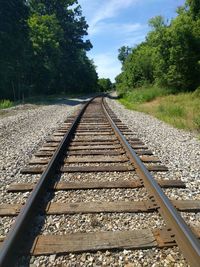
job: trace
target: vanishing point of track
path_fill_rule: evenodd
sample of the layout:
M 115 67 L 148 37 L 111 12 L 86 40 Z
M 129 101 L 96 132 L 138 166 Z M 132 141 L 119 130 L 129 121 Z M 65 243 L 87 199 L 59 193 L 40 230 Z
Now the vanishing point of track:
M 119 120 L 106 104 L 103 97 L 96 97 L 85 104 L 76 116 L 70 117 L 54 135 L 40 150 L 30 162 L 28 167 L 21 171 L 25 174 L 42 174 L 36 185 L 32 184 L 11 184 L 7 192 L 21 192 L 32 191 L 24 206 L 17 204 L 0 204 L 0 216 L 14 216 L 18 215 L 9 233 L 1 245 L 0 267 L 13 266 L 19 256 L 25 254 L 38 255 L 62 254 L 72 252 L 77 252 L 119 249 L 144 249 L 156 247 L 170 247 L 178 245 L 184 256 L 191 266 L 199 266 L 200 260 L 200 243 L 198 239 L 200 235 L 199 229 L 190 229 L 180 215 L 179 211 L 200 211 L 200 201 L 170 201 L 160 187 L 185 187 L 181 181 L 154 179 L 151 173 L 155 172 L 166 171 L 166 167 L 161 165 L 159 159 L 152 154 L 137 137 L 132 137 L 133 133 Z M 35 235 L 30 238 L 30 226 L 37 214 L 42 211 L 48 215 L 87 213 L 116 212 L 126 213 L 159 212 L 165 222 L 166 227 L 161 229 L 148 229 L 124 231 L 85 233 L 78 233 L 62 235 Z M 149 196 L 149 200 L 139 201 L 90 202 L 68 203 L 59 203 L 55 202 L 49 203 L 45 200 L 45 193 L 50 190 L 55 191 L 80 190 L 129 188 L 131 189 L 145 187 Z M 59 173 L 94 173 L 97 172 L 103 173 L 108 172 L 121 172 L 121 180 L 109 182 L 98 181 L 92 182 L 62 182 L 55 179 Z M 126 172 L 133 172 L 137 179 L 128 180 L 124 179 Z

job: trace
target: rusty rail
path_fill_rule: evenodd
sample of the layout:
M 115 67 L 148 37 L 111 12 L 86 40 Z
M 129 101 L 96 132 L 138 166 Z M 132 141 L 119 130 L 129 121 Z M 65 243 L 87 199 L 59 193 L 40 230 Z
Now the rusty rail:
M 126 151 L 128 156 L 129 156 L 130 160 L 134 165 L 137 173 L 144 183 L 148 191 L 153 198 L 159 206 L 159 211 L 161 215 L 165 221 L 170 227 L 175 235 L 175 239 L 177 243 L 183 254 L 192 267 L 198 267 L 200 263 L 200 243 L 199 241 L 188 226 L 160 187 L 151 174 L 134 151 L 126 139 L 116 125 L 110 116 L 107 111 L 106 106 L 103 99 L 102 106 L 106 116 L 111 126 L 122 145 Z
M 36 213 L 36 207 L 38 206 L 42 196 L 52 179 L 55 174 L 60 161 L 66 148 L 70 141 L 71 137 L 75 130 L 79 121 L 85 110 L 89 104 L 95 97 L 87 102 L 82 108 L 75 119 L 71 126 L 64 136 L 62 140 L 51 159 L 41 176 L 40 180 L 39 180 L 29 197 L 26 203 L 20 212 L 6 238 L 2 245 L 0 253 L 0 267 L 7 267 L 14 266 L 16 260 L 20 253 L 20 250 L 25 241 L 24 240 L 28 231 L 29 226 L 31 221 Z

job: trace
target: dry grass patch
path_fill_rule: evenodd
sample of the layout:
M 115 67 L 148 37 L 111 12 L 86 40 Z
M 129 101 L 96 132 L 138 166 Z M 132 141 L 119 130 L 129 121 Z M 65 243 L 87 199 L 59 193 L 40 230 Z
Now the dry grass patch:
M 200 132 L 200 96 L 198 91 L 191 93 L 182 93 L 174 95 L 175 94 L 166 94 L 163 91 L 163 96 L 160 92 L 160 90 L 157 90 L 159 93 L 157 97 L 156 96 L 152 100 L 144 99 L 144 101 L 137 101 L 139 97 L 133 97 L 137 94 L 143 94 L 143 90 L 137 89 L 136 88 L 136 92 L 133 92 L 130 98 L 131 93 L 130 93 L 119 100 L 123 104 L 128 108 L 142 112 L 152 115 L 161 120 L 172 125 L 177 128 L 182 129 L 190 130 Z M 155 93 L 155 89 L 148 88 L 149 91 L 153 90 Z

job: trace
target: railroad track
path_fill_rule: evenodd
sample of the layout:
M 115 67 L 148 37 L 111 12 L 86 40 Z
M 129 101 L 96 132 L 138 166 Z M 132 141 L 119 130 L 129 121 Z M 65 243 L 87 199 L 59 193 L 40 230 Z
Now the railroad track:
M 161 188 L 184 188 L 185 184 L 179 180 L 155 179 L 151 175 L 155 172 L 164 172 L 168 170 L 148 149 L 115 115 L 109 108 L 102 97 L 97 97 L 85 104 L 76 116 L 71 117 L 54 133 L 34 156 L 26 167 L 20 172 L 24 174 L 41 174 L 40 179 L 35 183 L 11 184 L 8 189 L 8 193 L 25 192 L 31 192 L 25 204 L 0 204 L 0 216 L 17 216 L 13 225 L 5 240 L 1 240 L 0 266 L 14 266 L 20 255 L 29 254 L 37 256 L 54 254 L 79 253 L 87 251 L 134 249 L 160 248 L 178 246 L 190 265 L 195 267 L 200 265 L 200 244 L 198 239 L 200 235 L 200 229 L 194 228 L 189 228 L 180 215 L 178 211 L 199 212 L 200 208 L 200 201 L 186 200 L 169 200 Z M 119 231 L 101 231 L 89 232 L 78 229 L 73 233 L 65 233 L 61 235 L 51 234 L 42 234 L 41 228 L 45 222 L 40 222 L 40 227 L 36 228 L 38 215 L 44 216 L 59 215 L 111 213 L 151 213 L 158 212 L 164 221 L 164 227 L 160 228 Z M 147 197 L 139 201 L 125 199 L 112 201 L 112 198 L 104 199 L 100 201 L 83 201 L 78 202 L 62 200 L 62 196 L 71 192 L 79 194 L 81 189 L 101 195 L 102 190 L 110 190 L 111 195 L 121 189 L 137 190 L 142 188 L 147 191 Z M 80 179 L 86 174 L 96 176 L 98 173 L 98 179 Z M 114 180 L 107 179 L 107 174 L 118 174 L 119 178 Z M 94 226 L 99 222 L 93 222 Z

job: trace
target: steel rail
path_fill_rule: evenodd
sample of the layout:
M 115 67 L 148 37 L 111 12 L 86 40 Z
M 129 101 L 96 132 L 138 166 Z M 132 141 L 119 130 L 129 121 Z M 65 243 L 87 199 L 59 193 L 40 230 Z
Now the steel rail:
M 25 241 L 26 235 L 29 229 L 31 221 L 33 220 L 36 213 L 36 208 L 39 204 L 40 200 L 48 185 L 52 180 L 57 170 L 57 168 L 66 148 L 70 141 L 71 137 L 75 130 L 82 116 L 90 102 L 98 96 L 92 98 L 84 105 L 80 111 L 69 129 L 64 136 L 43 173 L 42 174 L 40 179 L 31 193 L 24 206 L 21 210 L 1 247 L 0 256 L 0 267 L 9 267 L 14 266 L 18 257 L 20 253 L 20 250 Z
M 107 111 L 105 103 L 103 98 L 102 102 L 102 106 L 105 114 L 111 126 L 119 140 L 122 145 L 126 151 L 132 164 L 133 164 L 137 173 L 144 183 L 151 196 L 154 198 L 159 207 L 159 211 L 161 215 L 164 219 L 167 224 L 171 228 L 174 235 L 175 240 L 183 254 L 186 259 L 191 267 L 200 267 L 200 243 L 199 241 L 191 230 L 180 215 L 151 174 L 147 169 L 130 145 L 126 139 L 118 128 Z

